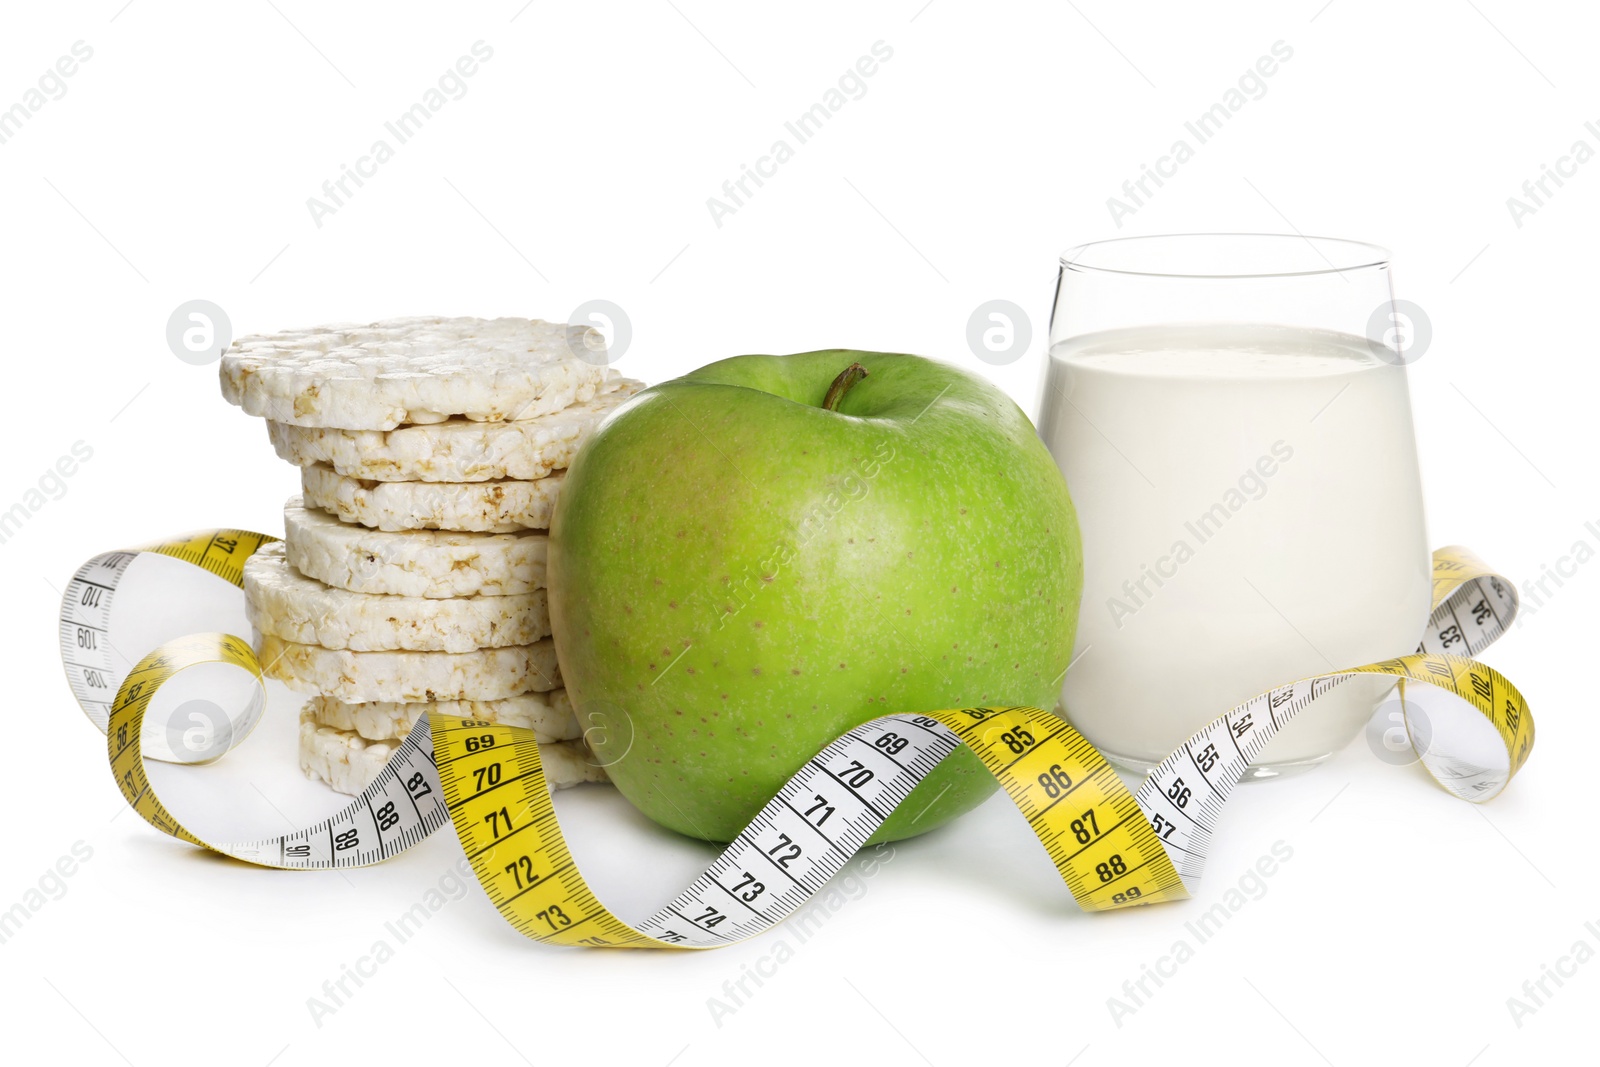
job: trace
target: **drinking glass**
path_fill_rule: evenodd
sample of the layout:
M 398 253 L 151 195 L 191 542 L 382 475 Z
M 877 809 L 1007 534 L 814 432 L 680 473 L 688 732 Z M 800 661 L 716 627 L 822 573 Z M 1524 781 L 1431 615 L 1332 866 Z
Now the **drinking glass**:
M 1430 610 L 1431 571 L 1403 349 L 1396 335 L 1389 257 L 1384 249 L 1351 240 L 1270 234 L 1187 234 L 1109 240 L 1076 247 L 1061 256 L 1038 427 L 1068 483 L 1081 528 L 1085 577 L 1074 659 L 1062 686 L 1063 714 L 1112 761 L 1137 773 L 1150 769 L 1206 723 L 1247 698 L 1298 678 L 1412 652 L 1420 641 Z M 1324 761 L 1359 733 L 1393 683 L 1359 677 L 1335 686 L 1285 726 L 1261 753 L 1250 776 L 1270 778 Z

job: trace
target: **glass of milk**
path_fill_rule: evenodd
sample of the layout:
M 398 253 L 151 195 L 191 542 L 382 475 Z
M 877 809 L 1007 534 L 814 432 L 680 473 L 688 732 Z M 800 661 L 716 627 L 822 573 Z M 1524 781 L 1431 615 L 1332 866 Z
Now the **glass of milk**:
M 1249 697 L 1303 677 L 1414 652 L 1429 616 L 1431 571 L 1405 365 L 1405 323 L 1394 311 L 1388 253 L 1362 242 L 1294 235 L 1196 234 L 1119 239 L 1076 247 L 1062 256 L 1038 426 L 1068 483 L 1081 528 L 1085 578 L 1074 659 L 1063 681 L 1063 711 L 1076 728 L 1118 765 L 1143 773 L 1203 725 Z M 1363 677 L 1337 685 L 1290 722 L 1262 752 L 1252 776 L 1273 777 L 1322 762 L 1357 736 L 1391 684 Z

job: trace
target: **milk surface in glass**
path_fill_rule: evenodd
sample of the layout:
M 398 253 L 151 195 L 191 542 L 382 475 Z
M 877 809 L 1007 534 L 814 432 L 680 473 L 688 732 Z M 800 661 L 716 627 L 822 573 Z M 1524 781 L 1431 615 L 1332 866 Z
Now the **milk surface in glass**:
M 1246 324 L 1177 324 L 1116 329 L 1069 338 L 1052 347 L 1046 373 L 1039 432 L 1064 472 L 1080 521 L 1086 573 L 1074 661 L 1063 686 L 1063 709 L 1078 730 L 1109 755 L 1134 768 L 1157 763 L 1199 727 L 1244 699 L 1304 676 L 1409 653 L 1420 640 L 1430 608 L 1430 566 L 1405 368 L 1381 359 L 1364 338 L 1311 328 Z M 1352 679 L 1319 698 L 1272 741 L 1257 763 L 1291 765 L 1323 758 L 1351 741 L 1390 687 L 1378 679 Z

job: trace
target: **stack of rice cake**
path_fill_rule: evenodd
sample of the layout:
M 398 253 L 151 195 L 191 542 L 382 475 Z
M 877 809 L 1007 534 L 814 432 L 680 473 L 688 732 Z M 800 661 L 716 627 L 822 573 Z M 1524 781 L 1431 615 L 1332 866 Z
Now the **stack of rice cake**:
M 548 524 L 567 464 L 595 425 L 643 385 L 620 377 L 605 366 L 603 338 L 591 329 L 532 320 L 410 318 L 242 338 L 222 357 L 221 376 L 225 399 L 266 420 L 277 455 L 301 468 L 302 492 L 285 506 L 285 542 L 266 546 L 248 561 L 245 572 L 247 608 L 265 672 L 311 698 L 300 714 L 299 759 L 302 771 L 343 793 L 358 794 L 371 781 L 420 716 L 429 710 L 531 728 L 537 735 L 551 788 L 603 779 L 560 684 L 544 587 Z

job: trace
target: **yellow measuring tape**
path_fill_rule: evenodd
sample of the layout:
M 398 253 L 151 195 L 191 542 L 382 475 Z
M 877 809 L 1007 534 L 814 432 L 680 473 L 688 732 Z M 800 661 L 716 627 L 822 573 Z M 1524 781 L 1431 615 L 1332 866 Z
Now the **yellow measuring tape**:
M 1529 757 L 1535 729 L 1522 695 L 1499 673 L 1470 657 L 1503 634 L 1518 610 L 1515 589 L 1464 548 L 1445 548 L 1434 554 L 1434 608 L 1425 638 L 1415 654 L 1303 679 L 1247 700 L 1198 731 L 1131 792 L 1096 749 L 1059 717 L 1032 707 L 971 708 L 885 715 L 850 730 L 809 760 L 704 873 L 665 909 L 633 926 L 607 911 L 579 873 L 560 831 L 532 730 L 433 714 L 418 723 L 368 789 L 334 817 L 278 837 L 239 843 L 210 843 L 190 832 L 160 804 L 144 768 L 147 758 L 203 763 L 241 742 L 262 713 L 264 694 L 235 716 L 213 750 L 168 753 L 144 728 L 152 697 L 177 673 L 199 664 L 227 663 L 251 673 L 260 688 L 263 669 L 248 641 L 226 634 L 195 634 L 160 645 L 117 681 L 108 637 L 120 582 L 140 552 L 182 559 L 239 586 L 245 559 L 273 537 L 225 529 L 96 557 L 79 569 L 63 597 L 61 640 L 69 681 L 86 714 L 106 732 L 111 769 L 126 800 L 150 824 L 174 837 L 260 866 L 325 870 L 382 862 L 451 822 L 483 889 L 509 923 L 535 941 L 588 946 L 710 948 L 731 944 L 771 929 L 818 892 L 937 763 L 963 743 L 976 753 L 1025 816 L 1078 904 L 1091 912 L 1182 899 L 1197 880 L 1224 805 L 1250 763 L 1280 727 L 1324 692 L 1359 674 L 1397 678 L 1403 699 L 1407 686 L 1424 683 L 1457 697 L 1491 724 L 1504 749 L 1505 763 L 1456 747 L 1438 722 L 1420 760 L 1441 785 L 1459 798 L 1480 802 L 1496 795 Z

